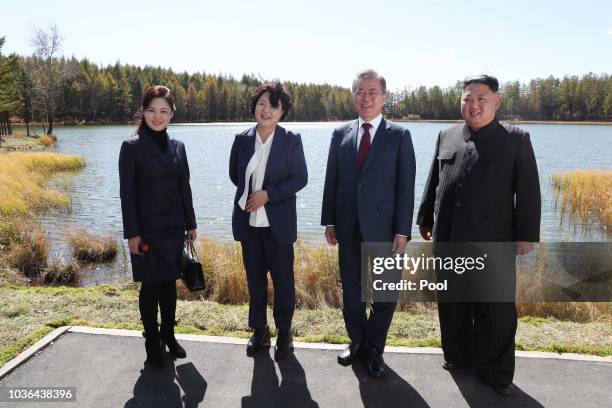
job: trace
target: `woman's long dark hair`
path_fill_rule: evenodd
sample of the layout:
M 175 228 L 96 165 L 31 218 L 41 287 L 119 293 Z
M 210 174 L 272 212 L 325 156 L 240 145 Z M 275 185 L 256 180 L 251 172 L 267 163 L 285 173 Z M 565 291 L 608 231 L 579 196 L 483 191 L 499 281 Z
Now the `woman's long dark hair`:
M 136 134 L 140 135 L 142 131 L 145 127 L 146 122 L 143 118 L 143 114 L 144 110 L 148 108 L 152 100 L 160 97 L 165 99 L 169 105 L 173 113 L 175 110 L 174 98 L 169 88 L 165 86 L 161 85 L 155 85 L 146 89 L 146 90 L 142 98 L 141 108 L 139 110 L 136 114 L 136 121 L 137 125 Z

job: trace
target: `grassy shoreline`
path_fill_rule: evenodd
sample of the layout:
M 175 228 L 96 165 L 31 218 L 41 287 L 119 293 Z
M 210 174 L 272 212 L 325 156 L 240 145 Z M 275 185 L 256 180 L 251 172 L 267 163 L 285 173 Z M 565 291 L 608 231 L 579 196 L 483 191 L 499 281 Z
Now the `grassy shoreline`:
M 11 285 L 0 287 L 0 366 L 5 363 L 55 328 L 65 325 L 79 325 L 95 327 L 141 330 L 138 308 L 138 285 L 131 283 L 122 284 L 102 285 L 86 288 L 50 287 L 23 287 Z M 521 317 L 519 321 L 516 349 L 521 350 L 568 352 L 604 356 L 612 356 L 612 325 L 607 321 L 579 323 L 548 318 Z M 218 336 L 250 337 L 250 332 L 247 326 L 248 304 L 226 305 L 211 301 L 193 301 L 179 300 L 177 306 L 177 332 Z M 388 345 L 420 347 L 440 347 L 437 311 L 423 308 L 420 312 L 396 311 L 389 333 Z M 296 341 L 338 343 L 348 343 L 340 309 L 328 307 L 320 309 L 297 309 L 294 316 L 293 329 Z M 274 326 L 270 308 L 267 319 Z

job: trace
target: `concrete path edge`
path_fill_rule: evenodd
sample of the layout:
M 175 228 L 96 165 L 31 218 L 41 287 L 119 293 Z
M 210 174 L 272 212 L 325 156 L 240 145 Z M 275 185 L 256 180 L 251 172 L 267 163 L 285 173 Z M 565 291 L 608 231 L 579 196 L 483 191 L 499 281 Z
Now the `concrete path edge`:
M 0 369 L 0 381 L 18 367 L 26 362 L 34 355 L 42 350 L 66 332 L 129 337 L 141 337 L 141 331 L 121 329 L 110 329 L 80 326 L 64 326 L 57 328 L 4 365 Z M 516 350 L 516 357 L 584 361 L 612 363 L 612 356 L 599 356 L 570 353 L 560 353 Z M 229 344 L 246 345 L 247 339 L 223 336 L 211 336 L 188 334 L 176 334 L 177 339 L 187 341 L 210 342 Z M 441 348 L 424 347 L 386 346 L 385 352 L 413 354 L 442 354 Z M 294 346 L 298 348 L 330 350 L 341 350 L 347 345 L 336 344 L 295 342 Z

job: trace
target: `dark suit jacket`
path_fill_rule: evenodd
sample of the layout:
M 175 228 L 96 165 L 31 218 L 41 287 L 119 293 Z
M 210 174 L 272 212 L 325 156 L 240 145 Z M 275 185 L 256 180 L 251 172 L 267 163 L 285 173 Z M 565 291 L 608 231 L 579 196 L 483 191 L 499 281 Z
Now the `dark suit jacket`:
M 410 240 L 414 202 L 415 158 L 410 134 L 408 130 L 383 119 L 377 130 L 361 172 L 357 169 L 357 147 L 358 119 L 338 128 L 333 133 L 328 156 L 323 198 L 321 225 L 335 225 L 337 239 L 340 243 L 347 242 L 353 237 L 358 222 L 363 240 L 371 242 L 391 242 L 395 234 L 407 235 Z
M 296 193 L 307 185 L 308 177 L 307 169 L 300 135 L 276 126 L 274 137 L 267 163 L 262 189 L 267 192 L 269 201 L 265 206 L 266 213 L 274 240 L 281 244 L 290 244 L 296 242 L 297 236 Z M 236 136 L 231 151 L 229 165 L 229 173 L 231 181 L 237 188 L 234 200 L 234 206 L 232 220 L 232 228 L 235 241 L 248 241 L 249 218 L 250 214 L 239 207 L 238 202 L 244 191 L 246 168 L 254 152 L 256 136 L 256 128 L 254 127 Z M 249 180 L 249 190 L 251 184 Z
M 196 224 L 189 181 L 189 169 L 184 144 L 178 140 L 168 139 L 167 149 L 164 155 L 148 134 L 143 134 L 123 142 L 119 159 L 120 193 L 124 232 L 125 239 L 140 236 L 151 249 L 144 257 L 132 255 L 132 268 L 135 280 L 170 280 L 178 278 L 180 261 L 182 250 L 185 230 L 196 229 Z
M 464 124 L 455 126 L 440 132 L 436 145 L 434 157 L 417 218 L 418 225 L 433 227 L 433 239 L 440 242 L 470 242 L 539 241 L 541 205 L 538 171 L 533 150 L 528 133 L 516 127 L 501 124 L 496 120 L 479 130 L 474 138 L 468 126 Z

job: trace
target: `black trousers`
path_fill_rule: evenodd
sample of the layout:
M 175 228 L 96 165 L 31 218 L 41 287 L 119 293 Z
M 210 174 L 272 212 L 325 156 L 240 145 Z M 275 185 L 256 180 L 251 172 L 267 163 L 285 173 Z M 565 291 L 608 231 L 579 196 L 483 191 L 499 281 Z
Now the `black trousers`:
M 276 327 L 279 331 L 287 333 L 291 328 L 291 323 L 295 307 L 295 293 L 293 263 L 294 259 L 294 253 L 293 244 L 280 244 L 274 241 L 270 227 L 249 227 L 248 241 L 241 242 L 242 246 L 243 260 L 246 272 L 249 292 L 249 327 L 253 329 L 260 329 L 267 325 L 268 286 L 267 273 L 270 272 L 274 289 L 274 296 L 273 315 Z
M 363 240 L 358 227 L 351 241 L 339 243 L 339 262 L 341 281 L 343 292 L 343 314 L 346 330 L 352 343 L 361 342 L 368 346 L 375 346 L 381 354 L 384 350 L 388 332 L 396 306 L 396 302 L 374 302 L 370 304 L 370 316 L 366 315 L 366 303 L 361 301 L 361 244 Z
M 142 282 L 139 295 L 139 308 L 142 322 L 146 333 L 152 333 L 152 336 L 158 333 L 158 324 L 157 320 L 158 306 L 161 316 L 161 322 L 162 328 L 172 332 L 175 321 L 176 303 L 177 299 L 176 284 L 176 280 L 164 282 Z
M 482 380 L 491 385 L 506 385 L 512 383 L 515 366 L 515 338 L 517 327 L 517 315 L 515 302 L 439 302 L 438 307 L 442 345 L 445 360 L 452 363 L 463 364 L 474 363 Z

